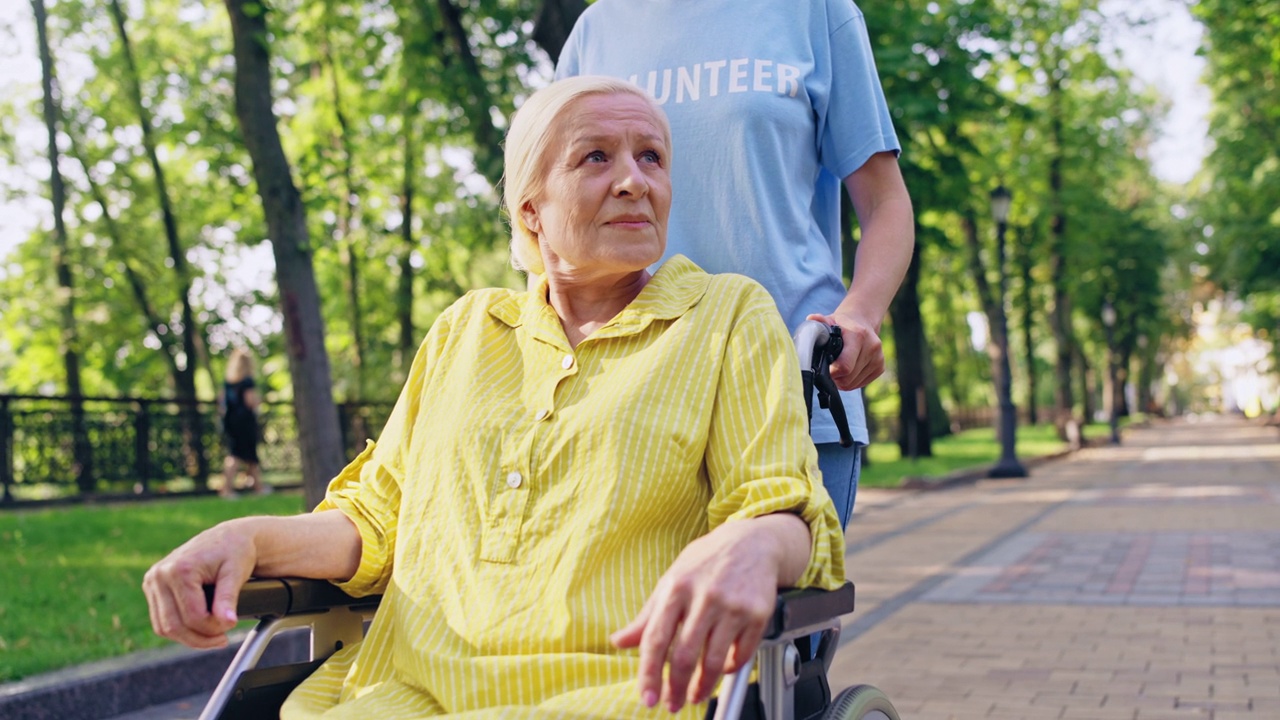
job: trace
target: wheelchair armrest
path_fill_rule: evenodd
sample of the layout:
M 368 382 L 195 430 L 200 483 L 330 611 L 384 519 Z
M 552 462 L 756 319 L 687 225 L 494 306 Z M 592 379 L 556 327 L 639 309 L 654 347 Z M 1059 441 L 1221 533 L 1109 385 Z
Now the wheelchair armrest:
M 765 639 L 772 639 L 787 633 L 827 621 L 853 611 L 855 602 L 854 584 L 847 582 L 835 591 L 827 591 L 819 589 L 794 589 L 779 591 L 775 611 L 764 635 Z
M 286 616 L 292 614 L 321 611 L 338 607 L 374 607 L 382 600 L 380 595 L 356 598 L 345 593 L 327 581 L 296 578 L 274 578 L 270 579 L 252 579 L 242 587 L 236 611 L 241 617 Z M 778 596 L 774 613 L 765 631 L 765 638 L 774 638 L 784 633 L 819 623 L 852 612 L 855 604 L 855 591 L 852 583 L 847 582 L 835 591 L 815 589 L 794 589 L 781 591 Z M 213 586 L 206 585 L 206 597 L 211 599 Z
M 287 616 L 293 614 L 316 612 L 341 607 L 361 608 L 378 606 L 382 595 L 355 598 L 345 593 L 328 581 L 297 578 L 258 578 L 249 580 L 241 589 L 237 606 L 237 614 L 241 617 Z M 213 585 L 205 585 L 204 589 L 207 601 L 212 602 Z

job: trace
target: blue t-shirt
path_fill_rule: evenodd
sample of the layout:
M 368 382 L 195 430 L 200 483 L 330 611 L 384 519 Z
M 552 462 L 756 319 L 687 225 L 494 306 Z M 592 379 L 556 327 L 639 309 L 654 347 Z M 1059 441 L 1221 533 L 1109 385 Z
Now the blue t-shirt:
M 684 253 L 708 272 L 735 272 L 755 278 L 770 292 L 792 331 L 811 313 L 831 313 L 843 299 L 839 202 L 842 181 L 876 153 L 900 149 L 875 67 L 862 12 L 849 0 L 760 0 L 748 4 L 724 0 L 598 0 L 582 14 L 563 49 L 556 77 L 590 74 L 627 78 L 653 96 L 667 113 L 673 132 L 672 174 L 673 198 L 665 258 Z M 855 392 L 842 394 L 856 441 L 868 441 L 861 400 Z M 815 409 L 813 435 L 816 442 L 835 442 L 839 437 L 828 415 Z

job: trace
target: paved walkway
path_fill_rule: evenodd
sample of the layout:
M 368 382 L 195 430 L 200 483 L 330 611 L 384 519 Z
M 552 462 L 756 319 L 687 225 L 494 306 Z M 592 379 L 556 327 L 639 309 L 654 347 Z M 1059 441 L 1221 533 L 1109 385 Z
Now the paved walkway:
M 831 678 L 834 688 L 869 682 L 888 692 L 905 720 L 1115 720 L 1280 720 L 1280 432 L 1234 420 L 1199 423 L 1173 423 L 1126 432 L 1124 446 L 1088 449 L 1069 459 L 1039 466 L 1029 480 L 983 482 L 940 492 L 861 491 L 848 539 L 848 570 L 858 587 L 858 610 L 848 618 Z M 199 714 L 194 699 L 115 720 L 186 720 Z
M 1070 459 L 1038 467 L 1029 481 L 992 481 L 942 492 L 907 495 L 861 491 L 849 536 L 849 574 L 858 586 L 859 608 L 848 619 L 832 675 L 833 687 L 870 682 L 885 691 L 908 720 L 1030 719 L 1147 720 L 1275 720 L 1280 718 L 1280 432 L 1238 421 L 1221 420 L 1196 424 L 1175 423 L 1126 432 L 1124 446 L 1085 450 Z

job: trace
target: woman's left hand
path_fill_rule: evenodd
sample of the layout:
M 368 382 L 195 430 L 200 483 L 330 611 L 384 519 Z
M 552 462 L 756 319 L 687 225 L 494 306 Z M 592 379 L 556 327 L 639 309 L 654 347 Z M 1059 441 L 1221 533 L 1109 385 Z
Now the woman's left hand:
M 661 698 L 670 712 L 676 712 L 686 704 L 706 702 L 722 674 L 736 672 L 753 656 L 775 606 L 778 586 L 794 584 L 807 563 L 810 538 L 807 524 L 794 514 L 776 514 L 754 519 L 728 522 L 688 545 L 666 572 L 636 618 L 610 638 L 618 648 L 640 648 L 639 690 L 643 703 L 652 708 Z M 664 682 L 663 664 L 670 665 Z

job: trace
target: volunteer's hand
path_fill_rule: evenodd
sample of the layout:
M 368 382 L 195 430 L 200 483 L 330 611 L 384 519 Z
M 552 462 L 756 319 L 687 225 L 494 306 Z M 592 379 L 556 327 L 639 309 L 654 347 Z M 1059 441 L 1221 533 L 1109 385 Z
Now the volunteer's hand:
M 830 315 L 810 314 L 807 319 L 841 327 L 844 346 L 839 358 L 829 367 L 831 375 L 838 388 L 845 391 L 866 387 L 885 371 L 885 360 L 881 341 L 875 323 L 838 312 Z

